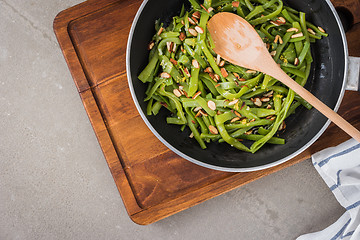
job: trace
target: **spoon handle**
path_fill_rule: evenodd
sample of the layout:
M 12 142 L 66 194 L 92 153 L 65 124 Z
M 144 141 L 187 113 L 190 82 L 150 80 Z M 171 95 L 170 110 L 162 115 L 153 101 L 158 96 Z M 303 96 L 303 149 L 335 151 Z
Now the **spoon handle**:
M 269 75 L 279 80 L 286 85 L 310 104 L 339 127 L 343 130 L 349 135 L 359 142 L 360 142 L 360 133 L 357 129 L 326 105 L 304 88 L 292 79 L 285 73 L 279 68 L 276 68 L 280 71 L 273 70 Z

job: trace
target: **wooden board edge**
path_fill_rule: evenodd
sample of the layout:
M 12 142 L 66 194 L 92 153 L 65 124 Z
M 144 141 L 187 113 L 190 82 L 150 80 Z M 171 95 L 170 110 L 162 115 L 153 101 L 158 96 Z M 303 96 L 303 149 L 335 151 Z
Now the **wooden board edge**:
M 97 11 L 113 3 L 117 2 L 117 0 L 89 0 L 64 10 L 58 13 L 55 17 L 53 21 L 53 30 L 54 32 L 62 52 L 74 81 L 77 88 L 78 92 L 86 91 L 90 88 L 89 83 L 87 77 L 79 60 L 77 53 L 70 35 L 68 29 L 71 22 L 82 17 L 86 15 Z
M 99 109 L 95 101 L 92 91 L 90 89 L 80 93 L 81 98 L 86 111 L 103 153 L 109 168 L 119 192 L 129 216 L 133 214 L 143 210 L 138 204 L 128 179 L 126 174 L 121 164 L 119 157 L 116 152 L 104 121 Z
M 192 207 L 207 200 L 211 199 L 235 189 L 242 186 L 266 176 L 303 161 L 309 158 L 310 152 L 306 150 L 303 153 L 292 159 L 284 163 L 265 170 L 254 172 L 258 174 L 254 178 L 251 171 L 252 177 L 244 181 L 243 173 L 235 174 L 218 181 L 215 183 L 209 184 L 175 199 L 145 209 L 129 216 L 134 223 L 141 225 L 148 225 L 156 222 L 177 213 Z

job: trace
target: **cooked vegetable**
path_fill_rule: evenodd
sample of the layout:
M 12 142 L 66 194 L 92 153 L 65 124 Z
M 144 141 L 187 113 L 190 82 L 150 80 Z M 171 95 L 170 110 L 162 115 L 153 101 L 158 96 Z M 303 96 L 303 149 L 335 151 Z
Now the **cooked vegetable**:
M 265 74 L 234 65 L 224 60 L 212 50 L 213 45 L 211 37 L 206 29 L 208 20 L 216 13 L 225 11 L 235 13 L 246 19 L 255 29 L 263 40 L 274 59 L 284 71 L 301 85 L 305 85 L 310 73 L 312 60 L 310 44 L 327 35 L 324 30 L 306 21 L 305 13 L 297 11 L 283 4 L 282 0 L 243 0 L 239 1 L 219 0 L 206 0 L 201 4 L 195 0 L 189 0 L 192 7 L 187 11 L 183 5 L 179 16 L 175 16 L 169 26 L 165 27 L 158 20 L 155 25 L 156 33 L 148 46 L 149 50 L 149 63 L 138 76 L 140 81 L 149 84 L 145 101 L 148 101 L 147 110 L 147 115 L 155 115 L 164 107 L 170 112 L 166 123 L 179 125 L 182 131 L 187 125 L 192 132 L 190 136 L 194 138 L 204 150 L 211 141 L 225 142 L 242 151 L 254 153 L 267 143 L 272 144 L 284 144 L 286 140 L 275 136 L 286 129 L 285 120 L 301 105 L 311 110 L 310 105 L 280 82 Z

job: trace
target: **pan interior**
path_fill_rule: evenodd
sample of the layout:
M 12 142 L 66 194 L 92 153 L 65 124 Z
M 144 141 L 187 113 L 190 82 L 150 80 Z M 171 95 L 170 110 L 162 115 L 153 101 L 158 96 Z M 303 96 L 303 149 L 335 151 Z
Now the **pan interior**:
M 189 139 L 190 130 L 181 131 L 179 126 L 166 124 L 167 111 L 163 110 L 156 116 L 146 116 L 146 102 L 142 101 L 145 97 L 146 85 L 139 81 L 137 76 L 148 63 L 148 53 L 147 46 L 155 32 L 154 26 L 155 20 L 160 18 L 164 23 L 169 23 L 174 15 L 179 14 L 182 4 L 189 6 L 188 1 L 174 0 L 170 1 L 164 0 L 149 0 L 145 5 L 135 25 L 129 51 L 130 55 L 127 63 L 130 67 L 129 77 L 131 82 L 130 86 L 135 102 L 142 111 L 146 121 L 152 126 L 152 130 L 159 138 L 165 144 L 174 151 L 187 159 L 196 163 L 203 163 L 216 169 L 228 168 L 234 171 L 240 171 L 245 168 L 252 168 L 271 164 L 292 155 L 308 144 L 321 130 L 328 120 L 315 109 L 309 110 L 301 107 L 290 117 L 286 120 L 287 130 L 279 136 L 286 139 L 286 145 L 266 145 L 254 154 L 242 152 L 226 144 L 211 143 L 206 150 L 202 150 L 194 139 Z M 334 109 L 341 94 L 344 79 L 345 65 L 345 48 L 340 29 L 335 17 L 327 2 L 323 0 L 286 0 L 285 4 L 293 8 L 306 13 L 307 20 L 325 29 L 329 36 L 318 41 L 312 46 L 312 54 L 314 59 L 310 76 L 305 87 L 309 90 L 318 98 L 330 107 Z

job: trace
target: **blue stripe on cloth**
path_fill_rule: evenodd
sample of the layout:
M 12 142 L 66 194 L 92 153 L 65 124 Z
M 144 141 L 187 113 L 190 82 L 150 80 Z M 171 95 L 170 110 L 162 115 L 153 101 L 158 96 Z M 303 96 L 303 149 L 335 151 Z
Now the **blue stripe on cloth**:
M 346 237 L 352 236 L 355 231 L 350 231 L 352 232 L 349 232 L 345 235 L 340 238 L 342 239 Z
M 332 191 L 335 190 L 338 186 L 339 185 L 335 184 L 334 185 L 330 187 L 331 192 Z
M 340 180 L 340 174 L 342 171 L 342 169 L 340 169 L 339 171 L 338 169 L 337 176 L 337 185 L 340 186 L 341 185 Z
M 360 201 L 359 201 L 355 202 L 355 203 L 351 205 L 346 208 L 347 211 L 354 208 L 358 207 L 360 205 Z
M 359 148 L 360 148 L 360 144 L 358 144 L 354 146 L 341 152 L 335 154 L 325 159 L 318 163 L 320 164 L 317 164 L 321 167 L 327 163 L 333 158 L 338 157 L 345 154 L 349 153 Z
M 339 238 L 340 236 L 344 231 L 349 224 L 351 220 L 352 219 L 349 219 L 346 224 L 342 227 L 338 233 L 337 232 L 335 236 L 331 238 L 331 240 L 335 240 Z

